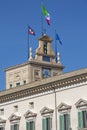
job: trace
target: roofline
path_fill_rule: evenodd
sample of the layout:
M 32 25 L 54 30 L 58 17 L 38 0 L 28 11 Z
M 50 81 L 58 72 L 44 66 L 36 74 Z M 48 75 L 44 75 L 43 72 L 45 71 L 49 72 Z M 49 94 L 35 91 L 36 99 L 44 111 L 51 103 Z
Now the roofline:
M 87 68 L 83 68 L 85 69 L 82 69 L 66 73 L 62 74 L 58 76 L 54 76 L 49 78 L 43 79 L 39 81 L 32 82 L 28 84 L 20 86 L 21 87 L 16 87 L 11 89 L 5 90 L 0 92 L 0 103 L 3 102 L 5 102 L 9 100 L 12 100 L 20 98 L 23 96 L 24 97 L 31 95 L 33 95 L 37 93 L 42 93 L 40 92 L 45 91 L 52 90 L 54 88 L 58 88 L 65 87 L 66 85 L 68 86 L 73 84 L 77 84 L 78 83 L 87 81 Z
M 30 65 L 28 64 L 32 65 L 30 64 L 42 66 L 43 64 L 45 66 L 46 64 L 46 67 L 52 67 L 59 68 L 63 69 L 64 67 L 60 64 L 56 63 L 44 62 L 45 61 L 40 62 L 35 60 L 30 60 L 32 61 L 28 61 L 24 63 L 16 65 L 17 66 L 12 66 L 5 69 L 4 70 L 5 72 L 10 70 L 14 69 L 25 66 L 26 65 Z

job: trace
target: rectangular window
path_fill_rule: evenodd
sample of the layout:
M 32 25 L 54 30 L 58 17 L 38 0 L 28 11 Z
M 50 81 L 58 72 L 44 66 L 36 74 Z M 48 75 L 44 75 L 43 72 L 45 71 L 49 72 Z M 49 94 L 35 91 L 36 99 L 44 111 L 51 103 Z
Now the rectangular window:
M 30 121 L 26 122 L 26 130 L 35 130 L 35 122 L 33 121 Z
M 69 130 L 70 128 L 70 115 L 68 114 L 63 114 L 65 115 L 60 115 L 60 130 Z
M 36 77 L 39 76 L 39 70 L 34 70 L 34 74 Z
M 10 84 L 10 88 L 12 88 L 12 84 Z
M 17 85 L 15 86 L 20 86 L 20 82 L 19 82 L 15 84 Z
M 4 130 L 4 127 L 0 127 L 0 130 Z
M 14 124 L 12 125 L 11 126 L 11 130 L 19 130 L 19 124 Z
M 52 130 L 52 118 L 48 117 L 49 118 L 44 118 L 42 121 L 42 130 Z
M 23 83 L 26 84 L 26 80 L 24 80 Z
M 78 112 L 78 126 L 80 129 L 83 128 L 87 128 L 87 111 L 85 110 L 86 111 L 82 111 Z

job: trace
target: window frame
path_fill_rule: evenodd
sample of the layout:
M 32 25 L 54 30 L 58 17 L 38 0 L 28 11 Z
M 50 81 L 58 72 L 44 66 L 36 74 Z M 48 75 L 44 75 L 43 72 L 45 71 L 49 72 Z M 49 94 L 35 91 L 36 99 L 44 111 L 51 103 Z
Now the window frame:
M 63 113 L 59 115 L 59 124 L 60 130 L 64 130 L 71 129 L 70 117 L 70 113 Z
M 87 119 L 86 119 L 87 113 L 87 109 L 80 109 L 82 110 L 78 110 L 78 127 L 79 129 L 83 129 L 87 128 Z M 83 115 L 84 113 L 82 112 L 86 112 L 86 115 L 84 117 Z
M 13 129 L 11 129 L 11 125 L 12 126 L 18 125 L 18 129 L 16 129 L 16 130 L 19 130 L 19 122 L 15 121 L 17 122 L 13 121 L 15 122 L 11 122 L 10 125 L 10 130 L 15 130 L 15 129 L 15 128 Z
M 52 115 L 46 115 L 48 116 L 43 116 L 42 119 L 42 130 L 52 130 L 52 125 L 53 127 L 52 122 Z M 50 119 L 50 120 L 49 121 L 49 119 Z M 49 123 L 49 124 L 48 125 L 48 123 Z
M 5 130 L 5 124 L 1 124 L 3 125 L 0 125 L 0 128 L 4 128 L 0 130 Z
M 87 128 L 87 123 L 84 124 L 83 121 L 84 123 L 83 118 L 83 113 L 85 110 L 87 115 L 87 100 L 81 99 L 80 99 L 75 103 L 76 109 L 77 107 L 78 117 L 78 129 L 83 129 Z M 84 122 L 87 122 L 87 118 L 86 121 Z M 86 128 L 85 126 L 86 124 Z
M 26 130 L 31 130 L 35 130 L 35 118 L 27 118 L 26 121 Z M 27 126 L 28 125 L 30 126 Z M 28 129 L 28 128 L 29 128 L 30 129 Z
M 60 130 L 67 130 L 67 129 L 71 129 L 71 115 L 70 112 L 71 112 L 71 106 L 66 104 L 62 102 L 58 107 L 58 112 L 59 112 L 59 127 L 60 127 Z M 67 119 L 66 116 L 67 116 Z M 67 115 L 68 115 L 68 116 Z M 68 124 L 68 125 L 67 124 Z M 67 125 L 67 126 L 66 125 Z

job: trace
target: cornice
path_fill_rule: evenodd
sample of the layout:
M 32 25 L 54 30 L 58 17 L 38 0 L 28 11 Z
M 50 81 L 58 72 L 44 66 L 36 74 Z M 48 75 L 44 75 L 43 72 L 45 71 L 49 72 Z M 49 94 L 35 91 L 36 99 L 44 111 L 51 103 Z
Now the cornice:
M 43 62 L 39 61 L 41 62 L 33 60 L 28 63 L 34 65 L 35 65 L 39 66 L 38 65 L 43 67 L 44 66 L 48 67 L 55 68 L 63 69 L 64 68 L 61 64 L 57 63 L 53 63 L 42 61 Z
M 47 67 L 57 68 L 61 69 L 65 68 L 60 64 L 56 63 L 45 62 L 43 61 L 41 62 L 40 60 L 40 62 L 33 59 L 33 60 L 25 62 L 26 63 L 19 64 L 15 66 L 14 66 L 4 69 L 4 71 L 8 71 L 11 70 L 22 67 L 26 65 L 34 65 L 32 66 L 36 65 L 39 66 L 43 66 L 43 65 Z
M 29 64 L 29 61 L 27 61 L 27 62 L 13 66 L 9 67 L 4 69 L 4 71 L 6 71 L 14 69 L 21 67 L 22 67 Z
M 48 78 L 38 81 L 34 82 L 18 87 L 17 87 L 10 89 L 0 92 L 0 103 L 2 103 L 18 99 L 25 97 L 27 97 L 41 93 L 48 91 L 52 91 L 50 90 L 65 88 L 67 86 L 71 87 L 71 85 L 72 85 L 85 82 L 87 81 L 87 68 L 85 69 L 83 69 L 67 73 L 59 75 L 60 76 L 56 76 Z

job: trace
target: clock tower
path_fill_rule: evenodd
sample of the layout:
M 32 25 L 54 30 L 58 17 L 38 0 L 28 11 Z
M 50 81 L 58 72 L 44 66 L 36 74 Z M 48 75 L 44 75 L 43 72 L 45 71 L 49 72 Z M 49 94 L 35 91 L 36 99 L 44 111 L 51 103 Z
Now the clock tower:
M 55 76 L 62 74 L 63 67 L 61 63 L 60 62 L 60 55 L 58 52 L 58 58 L 57 56 L 58 62 L 56 62 L 55 54 L 52 49 L 51 45 L 52 43 L 52 39 L 48 36 L 44 34 L 43 36 L 38 39 L 38 48 L 36 50 L 34 58 L 32 56 L 32 50 L 30 47 L 30 53 L 28 61 L 24 63 L 5 69 L 6 75 L 6 89 L 7 89 L 19 86 L 25 84 L 40 80 L 42 80 L 42 79 L 50 77 Z
M 58 52 L 58 59 L 57 57 L 58 61 L 56 64 L 56 62 L 55 53 L 53 52 L 51 44 L 52 44 L 52 39 L 48 36 L 45 34 L 40 38 L 39 37 L 38 42 L 39 44 L 37 50 L 36 48 L 35 61 L 38 61 L 39 65 L 40 67 L 41 65 L 41 79 L 43 78 L 47 78 L 49 77 L 58 75 L 62 73 L 63 67 L 61 63 L 60 62 L 60 56 Z

